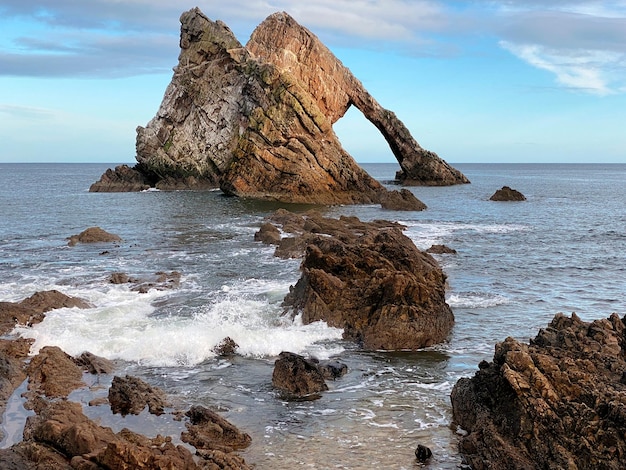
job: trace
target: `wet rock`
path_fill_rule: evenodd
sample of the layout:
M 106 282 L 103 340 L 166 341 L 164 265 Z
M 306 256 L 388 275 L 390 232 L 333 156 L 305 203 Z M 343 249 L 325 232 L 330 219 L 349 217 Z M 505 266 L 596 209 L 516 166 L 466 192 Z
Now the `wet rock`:
M 507 186 L 503 186 L 502 188 L 497 190 L 490 198 L 491 201 L 525 201 L 526 197 L 518 191 Z
M 212 349 L 219 356 L 231 356 L 235 355 L 236 351 L 239 346 L 232 338 L 226 337 Z
M 407 189 L 402 189 L 399 191 L 389 191 L 381 196 L 381 205 L 384 209 L 400 211 L 421 211 L 427 209 L 427 206 L 415 196 L 412 192 Z
M 131 192 L 142 191 L 150 188 L 151 184 L 149 178 L 137 169 L 131 168 L 127 165 L 121 165 L 112 170 L 108 168 L 98 181 L 92 184 L 89 189 L 90 192 Z
M 82 371 L 76 364 L 73 359 L 59 348 L 55 346 L 46 346 L 41 349 L 37 355 L 32 358 L 27 370 L 29 378 L 29 390 L 41 393 L 47 397 L 54 398 L 59 398 L 66 397 L 74 390 L 85 385 L 82 379 Z
M 626 389 L 620 380 L 626 370 L 624 320 L 613 314 L 607 319 L 585 322 L 573 314 L 570 318 L 558 313 L 548 327 L 539 331 L 538 335 L 528 345 L 511 338 L 497 344 L 492 362 L 483 362 L 473 377 L 460 379 L 454 387 L 451 396 L 454 422 L 467 433 L 460 441 L 460 450 L 469 465 L 475 469 L 532 469 L 539 468 L 616 469 L 626 467 Z
M 315 396 L 321 392 L 328 390 L 324 377 L 318 368 L 316 363 L 301 356 L 290 352 L 281 352 L 275 363 L 272 379 L 272 385 L 288 397 L 295 398 L 302 398 Z
M 101 243 L 118 242 L 123 240 L 117 235 L 109 233 L 99 227 L 90 227 L 77 235 L 73 235 L 67 239 L 69 240 L 68 244 L 70 246 L 74 246 L 78 243 Z
M 92 374 L 110 374 L 116 368 L 113 362 L 105 358 L 97 356 L 91 353 L 86 351 L 79 356 L 74 358 L 74 362 L 80 367 Z
M 445 245 L 435 244 L 426 250 L 427 253 L 436 254 L 457 254 L 457 251 Z
M 344 330 L 344 337 L 358 342 L 368 349 L 417 349 L 445 341 L 455 321 L 452 311 L 445 301 L 445 275 L 435 260 L 429 255 L 417 249 L 410 239 L 401 233 L 401 226 L 385 221 L 363 222 L 354 217 L 342 217 L 338 220 L 309 215 L 307 221 L 316 232 L 301 234 L 307 246 L 301 268 L 302 276 L 285 298 L 284 306 L 292 309 L 294 314 L 302 312 L 302 321 L 306 324 L 321 320 Z
M 91 308 L 90 304 L 82 299 L 68 296 L 56 290 L 45 291 L 37 292 L 31 296 L 19 302 L 0 302 L 0 334 L 8 334 L 17 324 L 24 325 L 30 325 L 41 322 L 45 316 L 44 313 L 59 308 Z
M 318 368 L 321 373 L 326 380 L 335 380 L 347 374 L 348 370 L 347 365 L 341 362 L 335 360 L 333 361 L 326 361 L 318 363 Z
M 201 450 L 218 450 L 226 453 L 243 449 L 249 446 L 251 442 L 251 437 L 247 434 L 242 432 L 235 426 L 211 410 L 201 406 L 193 406 L 185 415 L 189 417 L 189 421 L 186 425 L 187 431 L 181 434 L 181 438 L 184 442 L 188 443 Z
M 128 376 L 123 377 L 115 376 L 110 387 L 108 397 L 112 412 L 115 414 L 119 413 L 123 416 L 130 414 L 139 415 L 147 406 L 151 414 L 159 415 L 164 413 L 164 408 L 169 406 L 165 393 L 161 390 L 148 384 L 139 378 L 126 375 Z
M 432 453 L 431 449 L 423 445 L 419 444 L 415 451 L 415 455 L 418 462 L 424 463 L 428 461 L 432 457 Z
M 272 245 L 278 245 L 281 240 L 281 236 L 280 232 L 276 226 L 268 222 L 264 222 L 261 226 L 258 232 L 256 232 L 254 237 L 255 241 L 260 241 L 265 244 Z

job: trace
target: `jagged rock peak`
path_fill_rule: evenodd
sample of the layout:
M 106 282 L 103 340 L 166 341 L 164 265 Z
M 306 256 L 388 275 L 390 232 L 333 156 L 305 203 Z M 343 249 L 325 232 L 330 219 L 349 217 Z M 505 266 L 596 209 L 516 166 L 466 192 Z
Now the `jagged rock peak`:
M 175 189 L 220 187 L 226 194 L 253 198 L 288 202 L 322 204 L 378 203 L 386 190 L 363 170 L 341 146 L 331 126 L 354 104 L 383 133 L 403 169 L 400 176 L 403 181 L 424 184 L 453 184 L 468 181 L 433 153 L 422 150 L 394 114 L 380 107 L 348 69 L 309 31 L 284 12 L 273 14 L 257 27 L 246 47 L 242 46 L 228 27 L 220 21 L 210 21 L 197 7 L 181 15 L 180 55 L 172 78 L 156 116 L 144 127 L 137 127 L 136 158 L 138 162 L 135 168 L 148 182 L 164 189 Z M 128 187 L 117 173 L 92 186 L 100 190 Z

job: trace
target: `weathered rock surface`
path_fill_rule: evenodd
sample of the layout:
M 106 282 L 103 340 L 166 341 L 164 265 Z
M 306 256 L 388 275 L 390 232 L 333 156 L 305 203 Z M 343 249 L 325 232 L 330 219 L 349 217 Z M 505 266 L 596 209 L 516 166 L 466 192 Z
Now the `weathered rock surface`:
M 44 313 L 54 309 L 63 308 L 90 308 L 89 303 L 82 299 L 68 296 L 56 290 L 36 292 L 31 296 L 19 302 L 0 302 L 0 334 L 8 334 L 17 324 L 28 325 L 41 322 L 44 317 Z
M 147 190 L 153 185 L 146 175 L 137 169 L 129 167 L 128 165 L 119 165 L 113 170 L 109 169 L 101 176 L 99 180 L 91 185 L 89 189 L 90 192 L 130 192 Z
M 424 210 L 428 207 L 421 201 L 410 191 L 406 189 L 402 189 L 399 191 L 390 191 L 382 195 L 381 200 L 381 206 L 385 209 L 403 211 L 420 211 Z
M 164 413 L 164 408 L 169 406 L 167 400 L 165 393 L 161 390 L 151 386 L 139 378 L 128 375 L 124 377 L 115 376 L 109 389 L 109 393 L 108 397 L 112 412 L 115 414 L 119 413 L 123 416 L 130 414 L 139 415 L 147 406 L 150 413 L 159 415 Z
M 315 362 L 307 359 L 300 355 L 289 352 L 281 352 L 278 359 L 276 360 L 272 377 L 272 385 L 287 397 L 299 399 L 309 397 L 314 397 L 321 392 L 328 390 L 322 373 Z
M 458 252 L 457 251 L 445 245 L 437 244 L 435 244 L 426 250 L 427 253 L 436 254 L 455 254 Z
M 358 342 L 368 349 L 418 349 L 446 340 L 454 322 L 454 315 L 445 300 L 445 275 L 435 260 L 429 255 L 417 249 L 410 239 L 403 234 L 398 224 L 384 221 L 364 222 L 355 217 L 342 217 L 338 220 L 325 218 L 314 212 L 302 216 L 290 215 L 285 211 L 278 211 L 270 220 L 280 222 L 297 236 L 283 238 L 275 253 L 279 256 L 286 256 L 288 250 L 281 250 L 284 241 L 289 240 L 290 253 L 297 256 L 305 248 L 301 278 L 285 298 L 284 305 L 302 313 L 302 320 L 305 324 L 320 320 L 326 321 L 329 325 L 344 329 L 344 337 Z
M 574 313 L 570 318 L 558 313 L 546 329 L 542 329 L 530 344 L 523 344 L 510 337 L 497 345 L 492 362 L 482 361 L 474 377 L 459 380 L 452 391 L 453 420 L 469 433 L 460 440 L 460 451 L 474 470 L 525 469 L 618 469 L 626 467 L 626 343 L 624 320 L 613 314 L 607 319 L 584 323 Z
M 73 359 L 59 348 L 55 346 L 46 346 L 40 350 L 38 354 L 33 357 L 28 367 L 29 385 L 29 390 L 34 390 L 50 398 L 61 398 L 66 397 L 75 389 L 85 385 L 82 379 L 82 370 Z
M 242 432 L 229 422 L 214 412 L 202 406 L 193 406 L 186 414 L 189 418 L 189 422 L 186 423 L 187 431 L 181 434 L 181 439 L 186 442 L 201 450 L 218 450 L 224 452 L 230 452 L 243 449 L 249 446 L 251 442 L 251 437 L 247 434 Z
M 335 204 L 380 202 L 380 197 L 386 190 L 357 165 L 342 147 L 331 127 L 354 104 L 383 133 L 402 168 L 400 178 L 403 182 L 418 184 L 452 184 L 469 182 L 465 177 L 431 152 L 422 149 L 395 115 L 378 104 L 349 71 L 313 34 L 284 12 L 271 15 L 255 30 L 247 46 L 243 47 L 224 23 L 210 20 L 196 8 L 182 14 L 179 62 L 156 116 L 144 127 L 137 127 L 137 164 L 134 170 L 145 176 L 143 181 L 125 167 L 105 175 L 101 181 L 92 186 L 93 190 L 123 187 L 128 180 L 139 188 L 144 180 L 176 188 L 180 181 L 184 187 L 219 187 L 227 194 L 262 199 L 301 203 Z
M 212 349 L 218 356 L 222 356 L 224 357 L 229 356 L 233 356 L 236 352 L 236 351 L 239 346 L 232 338 L 226 337 Z
M 507 186 L 503 186 L 502 188 L 497 190 L 490 198 L 491 201 L 525 201 L 526 197 L 520 192 Z
M 182 275 L 179 271 L 165 272 L 159 271 L 152 276 L 140 278 L 131 277 L 125 273 L 121 272 L 116 272 L 111 274 L 108 279 L 111 284 L 131 284 L 131 290 L 146 294 L 150 289 L 163 290 L 167 290 L 177 288 L 180 286 L 180 282 Z
M 78 243 L 99 243 L 118 242 L 122 240 L 118 235 L 112 234 L 107 232 L 99 227 L 90 227 L 77 235 L 73 235 L 67 239 L 69 240 L 68 244 L 70 246 L 74 246 Z

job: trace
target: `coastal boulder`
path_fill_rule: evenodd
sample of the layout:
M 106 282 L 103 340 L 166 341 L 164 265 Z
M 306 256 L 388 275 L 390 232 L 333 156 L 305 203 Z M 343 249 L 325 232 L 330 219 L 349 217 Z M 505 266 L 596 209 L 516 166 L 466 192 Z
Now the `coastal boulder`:
M 202 406 L 192 406 L 186 414 L 190 421 L 186 423 L 187 431 L 181 434 L 182 441 L 193 445 L 196 449 L 207 450 L 218 450 L 224 452 L 230 452 L 243 449 L 249 446 L 251 442 L 251 437 L 247 434 L 242 432 L 235 426 L 211 410 Z
M 197 7 L 182 14 L 179 61 L 156 116 L 144 127 L 137 128 L 135 169 L 151 184 L 164 189 L 178 189 L 178 181 L 186 188 L 219 187 L 228 195 L 295 203 L 328 204 L 378 203 L 386 189 L 362 169 L 343 148 L 331 126 L 354 104 L 382 132 L 401 165 L 400 180 L 417 184 L 452 184 L 469 182 L 465 177 L 434 154 L 421 148 L 395 114 L 381 107 L 350 72 L 313 34 L 285 13 L 274 13 L 257 27 L 245 48 L 223 22 L 209 20 Z M 95 186 L 93 190 L 105 188 L 108 181 L 127 180 L 117 173 L 129 172 L 123 168 L 107 175 L 104 182 Z
M 132 168 L 127 165 L 119 165 L 113 170 L 108 168 L 97 182 L 93 183 L 88 190 L 91 192 L 133 192 L 146 190 L 150 188 L 151 184 L 149 178 L 136 168 Z
M 336 220 L 318 217 L 310 225 L 316 228 L 316 232 L 306 234 L 306 249 L 301 267 L 302 275 L 285 298 L 284 306 L 292 309 L 294 315 L 301 312 L 304 324 L 321 320 L 344 331 L 344 337 L 357 342 L 367 349 L 380 350 L 419 349 L 444 341 L 454 325 L 454 315 L 445 300 L 445 275 L 435 260 L 428 254 L 417 249 L 411 240 L 403 234 L 399 225 L 383 221 L 363 222 L 354 217 L 346 217 Z
M 526 197 L 520 192 L 507 186 L 503 186 L 502 188 L 497 190 L 490 198 L 491 201 L 525 201 Z
M 99 227 L 91 227 L 76 235 L 73 235 L 67 239 L 69 240 L 68 244 L 70 246 L 74 246 L 78 243 L 97 243 L 118 242 L 122 240 L 118 235 L 112 234 L 104 230 Z
M 607 319 L 585 322 L 573 313 L 570 318 L 558 313 L 547 328 L 540 330 L 536 338 L 526 345 L 510 337 L 496 345 L 493 362 L 482 361 L 474 377 L 460 379 L 451 392 L 454 422 L 465 431 L 460 443 L 460 450 L 468 464 L 476 470 L 533 469 L 620 469 L 626 467 L 626 368 L 624 321 L 614 313 Z
M 272 378 L 272 385 L 288 397 L 299 398 L 314 397 L 321 392 L 328 390 L 322 373 L 315 362 L 307 359 L 300 355 L 289 352 L 281 352 L 278 359 L 275 362 Z
M 399 191 L 390 191 L 384 194 L 381 198 L 381 206 L 385 209 L 401 211 L 420 211 L 424 210 L 428 207 L 421 201 L 410 191 L 406 189 L 402 189 Z
M 108 397 L 111 409 L 114 414 L 119 413 L 123 416 L 130 414 L 139 415 L 147 406 L 151 414 L 160 415 L 164 413 L 164 408 L 169 406 L 164 392 L 156 387 L 153 387 L 139 378 L 128 375 L 124 377 L 115 376 L 109 389 Z

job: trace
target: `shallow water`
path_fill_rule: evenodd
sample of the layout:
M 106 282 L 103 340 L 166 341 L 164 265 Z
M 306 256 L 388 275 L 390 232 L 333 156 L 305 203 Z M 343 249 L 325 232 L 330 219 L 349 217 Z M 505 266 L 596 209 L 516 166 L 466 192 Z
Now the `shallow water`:
M 416 468 L 413 452 L 418 443 L 430 447 L 434 455 L 431 468 L 457 468 L 460 463 L 455 429 L 451 428 L 450 392 L 458 377 L 472 375 L 481 359 L 491 360 L 495 343 L 511 335 L 526 342 L 558 312 L 575 312 L 586 320 L 626 314 L 626 165 L 457 165 L 473 182 L 467 186 L 410 188 L 429 208 L 423 212 L 391 212 L 374 205 L 321 208 L 327 216 L 355 215 L 365 220 L 384 218 L 404 222 L 407 235 L 423 250 L 436 243 L 456 248 L 458 254 L 436 256 L 448 276 L 448 299 L 457 321 L 448 342 L 425 351 L 393 353 L 364 352 L 341 340 L 341 331 L 319 323 L 306 326 L 282 316 L 281 300 L 299 276 L 299 262 L 274 259 L 271 249 L 252 240 L 263 218 L 279 206 L 225 197 L 218 192 L 87 193 L 107 165 L 0 164 L 0 300 L 15 301 L 47 288 L 88 299 L 94 308 L 50 311 L 43 323 L 14 332 L 37 340 L 33 352 L 45 345 L 56 344 L 72 355 L 86 350 L 119 361 L 119 374 L 131 373 L 167 390 L 182 409 L 194 403 L 214 407 L 253 437 L 252 446 L 244 452 L 246 460 L 260 468 Z M 349 366 L 349 374 L 334 382 L 318 401 L 285 403 L 270 387 L 274 359 L 283 350 L 342 360 Z M 137 294 L 125 286 L 108 284 L 108 275 L 120 270 L 136 278 L 174 269 L 183 273 L 180 289 Z M 67 245 L 66 238 L 96 224 L 124 239 L 119 245 Z M 519 203 L 493 203 L 488 196 L 505 184 L 519 190 L 529 199 Z M 229 360 L 215 358 L 212 348 L 227 335 L 236 340 L 242 355 Z M 379 181 L 391 181 L 397 168 L 387 165 L 363 165 Z M 157 424 L 148 417 L 129 424 L 148 430 Z M 105 416 L 95 406 L 87 412 Z

